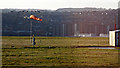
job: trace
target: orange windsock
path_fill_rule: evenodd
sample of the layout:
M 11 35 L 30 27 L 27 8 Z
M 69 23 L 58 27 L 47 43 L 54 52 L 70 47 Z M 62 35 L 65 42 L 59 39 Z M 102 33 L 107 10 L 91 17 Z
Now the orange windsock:
M 35 16 L 34 15 L 30 15 L 30 19 L 35 19 Z
M 37 16 L 31 15 L 30 14 L 30 19 L 39 20 L 37 21 L 42 21 L 42 19 L 35 17 Z

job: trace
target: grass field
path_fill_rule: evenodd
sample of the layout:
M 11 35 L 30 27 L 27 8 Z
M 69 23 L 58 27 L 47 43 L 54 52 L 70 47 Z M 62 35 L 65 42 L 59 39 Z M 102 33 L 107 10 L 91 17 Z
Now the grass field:
M 73 37 L 36 37 L 36 44 L 34 49 L 30 41 L 30 38 L 28 37 L 18 36 L 20 37 L 14 36 L 5 36 L 3 37 L 2 38 L 2 65 L 5 66 L 51 66 L 59 66 L 57 67 L 64 66 L 68 66 L 72 67 L 76 66 L 80 67 L 81 66 L 118 66 L 118 50 L 116 49 L 100 49 L 88 48 L 78 47 L 81 46 L 109 46 L 108 42 L 108 38 L 96 37 L 79 37 L 81 38 Z

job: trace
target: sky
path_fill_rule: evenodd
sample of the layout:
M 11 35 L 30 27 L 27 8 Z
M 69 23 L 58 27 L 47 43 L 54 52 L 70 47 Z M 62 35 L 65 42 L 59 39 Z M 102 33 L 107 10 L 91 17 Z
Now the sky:
M 79 8 L 90 7 L 103 8 L 110 9 L 108 8 L 117 9 L 118 7 L 118 3 L 120 0 L 4 0 L 0 1 L 0 8 L 3 8 L 1 9 L 6 8 L 12 8 L 17 9 L 15 8 L 22 9 L 44 9 L 55 10 L 59 8 Z

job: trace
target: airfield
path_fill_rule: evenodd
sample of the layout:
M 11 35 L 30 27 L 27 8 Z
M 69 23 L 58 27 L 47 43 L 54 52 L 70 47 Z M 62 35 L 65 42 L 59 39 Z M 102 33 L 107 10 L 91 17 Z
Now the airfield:
M 57 68 L 61 67 L 64 68 L 61 66 L 66 66 L 76 68 L 75 66 L 79 67 L 83 67 L 82 66 L 86 68 L 86 66 L 90 67 L 92 66 L 103 67 L 110 66 L 112 68 L 116 68 L 117 65 L 118 67 L 118 49 L 120 48 L 114 47 L 109 47 L 109 43 L 108 40 L 110 40 L 106 37 L 35 37 L 36 39 L 36 43 L 35 47 L 33 47 L 31 42 L 30 41 L 30 37 L 28 36 L 3 36 L 2 39 L 2 66 L 38 66 L 45 67 L 43 66 L 52 67 L 57 66 Z M 103 48 L 95 48 L 97 47 L 105 47 Z

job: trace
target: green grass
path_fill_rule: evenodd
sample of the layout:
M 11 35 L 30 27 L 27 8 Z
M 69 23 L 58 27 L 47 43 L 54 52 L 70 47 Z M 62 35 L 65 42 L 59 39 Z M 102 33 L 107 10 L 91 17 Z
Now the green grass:
M 81 38 L 83 37 L 78 38 L 74 37 L 36 37 L 36 44 L 35 48 L 33 48 L 31 43 L 29 37 L 15 37 L 17 36 L 11 37 L 7 37 L 5 36 L 1 38 L 3 39 L 2 43 L 2 48 L 3 46 L 2 53 L 3 51 L 2 59 L 3 57 L 2 62 L 3 66 L 71 66 L 69 67 L 74 66 L 118 66 L 118 50 L 116 49 L 100 49 L 82 48 L 73 48 L 71 47 L 78 46 L 109 46 L 108 43 L 108 38 L 93 37 L 93 38 L 91 37 L 87 38 L 89 37 Z M 51 48 L 48 47 L 50 46 Z M 15 47 L 12 47 L 13 46 Z
M 108 42 L 108 38 L 94 37 L 84 37 L 86 38 L 80 37 L 81 38 L 73 37 L 36 37 L 36 46 L 41 46 L 46 47 L 51 46 L 60 47 L 64 47 L 79 46 L 109 46 Z M 7 36 L 3 37 L 3 42 L 2 40 L 3 44 L 3 48 L 11 48 L 9 47 L 13 46 L 17 48 L 21 48 L 33 46 L 32 45 L 30 41 L 30 37 L 21 37 L 23 36 L 19 37 L 15 36 L 5 37 Z

